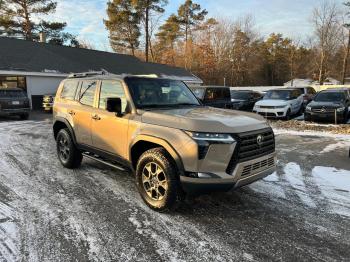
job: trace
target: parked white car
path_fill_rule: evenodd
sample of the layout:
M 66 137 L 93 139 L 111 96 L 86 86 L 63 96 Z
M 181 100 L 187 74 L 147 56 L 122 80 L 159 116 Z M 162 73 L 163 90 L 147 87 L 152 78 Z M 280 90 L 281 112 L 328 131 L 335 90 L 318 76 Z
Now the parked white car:
M 300 89 L 286 88 L 282 89 L 271 90 L 267 92 L 263 99 L 257 102 L 254 107 L 253 112 L 257 113 L 268 118 L 281 118 L 290 119 L 291 116 L 302 112 L 303 108 L 303 95 Z

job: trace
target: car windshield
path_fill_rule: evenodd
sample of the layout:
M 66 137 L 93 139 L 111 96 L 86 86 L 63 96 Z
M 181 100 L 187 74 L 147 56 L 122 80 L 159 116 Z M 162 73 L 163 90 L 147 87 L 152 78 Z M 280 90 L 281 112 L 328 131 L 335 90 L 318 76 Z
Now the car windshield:
M 133 77 L 125 79 L 136 107 L 141 109 L 146 108 L 174 107 L 181 106 L 200 106 L 199 102 L 195 96 L 190 90 L 183 82 L 175 80 L 162 79 L 142 78 L 131 78 Z
M 263 99 L 265 100 L 269 99 L 278 100 L 289 100 L 291 96 L 291 92 L 288 90 L 272 90 L 267 92 Z
M 345 100 L 345 96 L 344 93 L 340 92 L 320 92 L 314 99 L 314 101 L 321 102 L 335 102 L 333 101 L 339 102 Z
M 18 97 L 22 98 L 27 96 L 26 95 L 24 91 L 20 90 L 16 91 L 18 90 L 0 90 L 0 98 L 2 97 L 11 98 L 9 97 L 20 98 Z
M 247 92 L 231 91 L 231 98 L 233 99 L 237 99 L 246 100 L 250 98 L 251 97 L 251 93 Z

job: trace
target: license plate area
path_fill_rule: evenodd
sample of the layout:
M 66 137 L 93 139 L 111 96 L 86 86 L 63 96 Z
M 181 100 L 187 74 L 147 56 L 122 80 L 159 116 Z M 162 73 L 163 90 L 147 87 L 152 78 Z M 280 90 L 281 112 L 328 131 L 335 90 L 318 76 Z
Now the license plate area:
M 20 102 L 18 101 L 12 101 L 12 105 L 20 105 Z

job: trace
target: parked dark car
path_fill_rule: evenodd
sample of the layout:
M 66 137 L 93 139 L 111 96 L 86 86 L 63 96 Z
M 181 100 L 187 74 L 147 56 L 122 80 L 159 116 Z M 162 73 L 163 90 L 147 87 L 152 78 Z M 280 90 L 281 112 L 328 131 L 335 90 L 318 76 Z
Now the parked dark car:
M 49 95 L 44 95 L 43 98 L 43 103 L 42 105 L 45 112 L 52 112 L 54 100 L 55 95 L 51 95 L 53 94 Z
M 330 90 L 325 90 L 318 93 L 315 97 L 313 101 L 306 107 L 305 114 L 305 121 L 311 121 L 320 120 L 336 122 L 338 123 L 343 122 L 343 123 L 347 122 L 349 115 L 350 98 L 349 93 L 347 89 L 328 89 Z
M 18 116 L 23 120 L 24 120 L 28 119 L 29 115 L 30 107 L 29 100 L 26 93 L 21 89 L 17 88 L 0 88 L 0 116 Z
M 199 87 L 191 87 L 191 89 L 195 95 L 204 105 L 219 108 L 223 108 L 232 109 L 231 95 L 229 87 L 215 86 L 201 86 Z
M 305 107 L 310 103 L 317 93 L 315 89 L 312 87 L 297 87 L 295 88 L 301 90 L 301 91 L 304 96 L 303 95 L 304 103 L 304 107 Z
M 237 110 L 248 111 L 253 111 L 253 106 L 254 108 L 255 103 L 263 98 L 262 94 L 258 92 L 247 90 L 231 90 L 231 100 L 233 109 Z

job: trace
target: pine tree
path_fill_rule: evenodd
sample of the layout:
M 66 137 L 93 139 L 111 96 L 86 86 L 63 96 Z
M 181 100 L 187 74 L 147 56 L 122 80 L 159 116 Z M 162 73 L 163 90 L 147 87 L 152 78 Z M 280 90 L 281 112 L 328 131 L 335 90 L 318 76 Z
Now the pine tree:
M 66 23 L 51 22 L 43 20 L 39 22 L 34 22 L 33 16 L 46 15 L 55 12 L 58 3 L 50 0 L 0 0 L 2 5 L 0 10 L 0 35 L 16 37 L 34 41 L 39 39 L 39 33 L 42 32 L 46 33 L 48 42 L 58 44 L 62 44 L 70 41 L 69 45 L 78 45 L 78 43 L 74 36 L 63 32 L 66 26 Z
M 149 27 L 150 15 L 151 12 L 162 13 L 164 13 L 165 10 L 164 10 L 163 6 L 167 4 L 169 2 L 166 0 L 132 0 L 133 3 L 135 7 L 139 12 L 140 15 L 144 22 L 145 27 L 144 32 L 145 30 L 145 58 L 147 63 L 149 59 L 149 45 L 150 39 L 149 35 L 150 31 Z
M 110 44 L 114 51 L 119 52 L 128 49 L 131 51 L 132 55 L 135 55 L 135 50 L 139 47 L 140 27 L 140 16 L 138 10 L 135 9 L 132 3 L 132 0 L 114 0 L 107 3 L 107 10 L 108 20 L 104 20 L 105 25 L 109 32 Z
M 205 19 L 205 16 L 209 13 L 204 9 L 203 11 L 200 5 L 192 2 L 192 0 L 186 0 L 185 3 L 180 6 L 178 10 L 178 16 L 177 18 L 180 25 L 184 34 L 185 39 L 185 68 L 188 68 L 188 42 L 189 38 L 192 34 L 192 29 L 197 26 Z
M 199 4 L 194 3 L 190 0 L 186 0 L 184 4 L 179 7 L 178 12 L 178 20 L 180 24 L 183 28 L 185 38 L 185 42 L 187 42 L 188 38 L 191 33 L 192 28 L 198 26 L 205 18 L 205 16 L 209 13 L 204 9 L 203 11 Z

